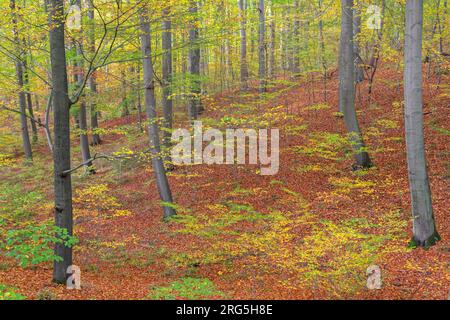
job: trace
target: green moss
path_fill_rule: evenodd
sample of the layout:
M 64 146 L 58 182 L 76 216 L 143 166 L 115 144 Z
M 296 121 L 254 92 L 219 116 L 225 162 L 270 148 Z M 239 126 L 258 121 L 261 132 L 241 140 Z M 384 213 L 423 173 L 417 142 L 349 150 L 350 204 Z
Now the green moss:
M 439 241 L 442 239 L 436 230 L 433 235 L 430 236 L 427 240 L 423 241 L 421 241 L 413 237 L 409 243 L 408 247 L 414 249 L 421 247 L 427 250 L 433 246 Z

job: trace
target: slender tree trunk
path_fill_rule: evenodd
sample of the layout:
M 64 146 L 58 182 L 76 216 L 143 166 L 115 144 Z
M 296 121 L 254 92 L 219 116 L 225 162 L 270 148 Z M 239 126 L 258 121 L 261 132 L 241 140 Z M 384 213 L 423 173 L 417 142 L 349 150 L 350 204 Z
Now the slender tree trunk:
M 319 31 L 320 53 L 320 57 L 322 68 L 323 87 L 324 97 L 324 101 L 327 102 L 328 98 L 328 88 L 327 84 L 328 72 L 328 68 L 327 63 L 325 46 L 324 31 L 324 25 L 322 17 L 319 21 Z M 322 0 L 319 0 L 318 5 L 319 3 L 319 14 L 322 16 L 323 13 Z
M 83 163 L 86 163 L 85 168 L 87 174 L 95 173 L 92 162 L 88 161 L 91 159 L 90 149 L 87 130 L 88 130 L 87 123 L 86 101 L 83 95 L 80 100 L 78 117 L 80 133 L 80 144 Z M 76 75 L 75 75 L 77 86 L 79 87 L 83 86 L 84 78 L 85 77 L 83 67 L 82 56 L 83 52 L 82 37 L 82 30 L 79 34 L 78 44 L 76 44 L 77 60 L 75 64 L 76 68 Z M 76 3 L 82 9 L 82 0 L 77 0 Z
M 138 77 L 137 81 L 138 85 L 138 89 L 137 94 L 138 102 L 137 106 L 138 110 L 138 124 L 140 132 L 144 132 L 144 130 L 142 122 L 142 104 L 141 93 L 142 89 L 141 74 L 141 68 L 142 67 L 138 66 L 137 77 Z
M 355 70 L 353 44 L 353 0 L 341 0 L 342 10 L 342 20 L 340 46 L 340 80 L 339 101 L 340 111 L 343 113 L 350 139 L 355 155 L 356 163 L 358 168 L 367 168 L 372 165 L 368 154 L 365 150 L 365 146 L 359 126 L 355 106 Z
M 95 73 L 90 76 L 89 80 L 89 84 L 90 92 L 92 97 L 90 101 L 90 114 L 91 130 L 93 131 L 92 136 L 92 145 L 96 146 L 97 145 L 101 144 L 101 139 L 99 133 L 96 131 L 99 127 L 98 114 L 96 106 L 95 99 L 97 95 L 97 85 L 95 77 Z M 89 43 L 90 41 L 90 50 L 91 54 L 95 54 L 95 39 L 94 8 L 94 0 L 88 0 L 88 17 L 90 24 L 89 36 L 90 38 Z
M 89 86 L 92 96 L 92 98 L 90 102 L 90 115 L 92 135 L 92 145 L 96 146 L 97 145 L 101 144 L 101 140 L 100 135 L 98 132 L 99 125 L 98 118 L 98 112 L 96 106 L 95 99 L 97 92 L 97 84 L 95 78 L 95 74 L 92 74 L 89 80 Z
M 379 63 L 381 56 L 382 43 L 383 37 L 385 18 L 386 0 L 382 0 L 381 19 L 381 23 L 380 28 L 377 32 L 377 39 L 374 45 L 373 49 L 372 56 L 369 63 L 370 68 L 370 72 L 368 78 L 368 104 L 370 107 L 372 97 L 374 81 L 375 80 L 375 76 L 377 72 Z
M 173 110 L 172 89 L 172 76 L 173 72 L 172 51 L 172 24 L 170 16 L 170 12 L 167 8 L 163 13 L 165 19 L 162 23 L 162 48 L 163 52 L 162 63 L 162 98 L 164 122 L 163 141 L 166 164 L 167 168 L 171 170 L 173 169 L 173 165 L 171 163 L 170 151 L 173 122 Z
M 364 81 L 364 75 L 363 62 L 360 56 L 361 52 L 360 54 L 359 38 L 361 31 L 361 11 L 359 7 L 355 7 L 353 13 L 354 14 L 353 21 L 353 27 L 354 25 L 353 35 L 354 43 L 353 41 L 354 47 L 355 62 L 356 74 L 356 83 L 358 84 Z
M 258 8 L 259 14 L 259 77 L 260 85 L 259 89 L 260 93 L 266 92 L 267 81 L 266 80 L 266 38 L 265 40 L 266 33 L 266 29 L 265 22 L 266 24 L 265 13 L 265 0 L 259 0 L 259 4 Z
M 36 110 L 39 111 L 40 109 L 39 96 L 38 94 L 34 94 L 35 102 Z
M 201 104 L 201 92 L 200 69 L 200 56 L 199 31 L 197 24 L 198 5 L 195 0 L 190 0 L 190 6 L 189 11 L 194 17 L 194 25 L 190 27 L 189 34 L 190 49 L 189 52 L 189 69 L 191 81 L 191 98 L 189 108 L 189 116 L 191 120 L 196 120 L 199 114 L 201 114 L 204 110 Z
M 33 157 L 28 128 L 27 113 L 27 104 L 25 91 L 24 84 L 24 73 L 23 52 L 22 47 L 20 41 L 20 37 L 18 27 L 18 21 L 16 4 L 15 0 L 10 0 L 10 7 L 12 16 L 13 34 L 15 44 L 18 55 L 19 56 L 15 63 L 16 75 L 17 82 L 19 90 L 18 97 L 20 110 L 21 130 L 23 146 L 25 157 L 27 161 L 32 161 Z
M 145 88 L 145 101 L 147 116 L 150 123 L 148 128 L 149 132 L 150 145 L 152 154 L 152 163 L 160 196 L 163 203 L 164 213 L 164 218 L 167 219 L 176 214 L 176 213 L 172 205 L 173 201 L 172 195 L 161 155 L 161 151 L 159 139 L 159 133 L 157 121 L 155 89 L 151 51 L 151 38 L 150 25 L 147 8 L 143 7 L 139 12 L 141 35 L 141 43 L 143 58 L 144 84 Z
M 38 129 L 34 115 L 32 97 L 30 90 L 29 73 L 28 75 L 27 66 L 27 57 L 23 57 L 24 74 L 23 72 L 24 78 L 24 87 L 26 91 L 26 95 L 27 105 L 28 115 L 30 119 L 30 123 L 32 130 L 33 136 L 32 140 L 35 144 L 38 140 Z M 24 46 L 26 44 L 25 40 L 24 42 Z
M 292 45 L 293 49 L 292 53 L 293 55 L 292 60 L 293 58 L 293 66 L 292 64 L 293 69 L 291 71 L 297 76 L 300 72 L 300 61 L 299 57 L 300 51 L 300 22 L 299 18 L 300 10 L 300 4 L 299 0 L 295 0 L 294 5 L 294 20 L 293 27 L 294 25 L 293 36 L 293 43 Z
M 64 17 L 64 0 L 49 0 L 50 42 L 52 86 L 52 97 L 54 117 L 54 172 L 55 214 L 55 225 L 60 228 L 67 229 L 69 235 L 73 234 L 72 192 L 71 175 L 64 175 L 63 172 L 69 170 L 71 166 L 70 155 L 70 100 L 68 96 L 68 83 L 66 65 L 65 43 L 64 34 L 64 22 L 61 17 Z M 54 261 L 53 279 L 56 283 L 65 283 L 67 278 L 66 272 L 68 267 L 72 265 L 72 249 L 60 243 L 55 245 L 55 255 L 61 257 L 62 261 Z
M 275 53 L 276 49 L 276 24 L 275 19 L 274 6 L 273 1 L 271 1 L 270 12 L 270 44 L 269 65 L 269 77 L 271 78 L 275 77 L 277 71 L 276 66 L 276 57 Z
M 241 90 L 248 90 L 248 81 L 249 73 L 247 59 L 247 20 L 246 15 L 245 0 L 239 0 L 240 25 L 240 62 Z
M 121 72 L 121 87 L 122 103 L 121 101 L 122 109 L 121 116 L 124 117 L 126 117 L 130 115 L 130 113 L 128 105 L 128 98 L 127 87 L 126 78 L 125 69 L 122 69 Z
M 431 193 L 426 163 L 426 159 L 424 143 L 423 120 L 422 55 L 423 11 L 423 1 L 419 0 L 406 0 L 406 7 L 405 59 L 405 72 L 404 76 L 405 90 L 405 122 L 408 168 L 412 206 L 413 222 L 413 242 L 418 246 L 428 247 L 432 245 L 440 239 L 436 229 L 432 205 Z

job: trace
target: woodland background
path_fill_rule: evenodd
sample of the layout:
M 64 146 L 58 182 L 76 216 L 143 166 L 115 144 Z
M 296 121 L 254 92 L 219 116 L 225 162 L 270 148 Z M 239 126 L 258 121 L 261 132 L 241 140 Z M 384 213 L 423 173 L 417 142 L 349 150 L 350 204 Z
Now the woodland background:
M 448 3 L 443 0 L 423 1 L 423 110 L 425 142 L 434 216 L 441 240 L 426 250 L 407 245 L 413 235 L 404 122 L 405 97 L 404 92 L 406 0 L 335 1 L 331 0 L 112 1 L 106 0 L 60 1 L 0 0 L 0 249 L 0 299 L 378 299 L 447 299 L 450 281 L 448 263 L 450 169 Z M 257 166 L 171 166 L 169 159 L 171 128 L 188 127 L 195 118 L 212 128 L 281 128 L 281 173 L 272 177 L 259 176 Z M 365 144 L 356 150 L 354 136 L 348 134 L 348 119 L 339 100 L 343 81 L 339 68 L 343 24 L 341 3 L 350 4 L 352 14 L 352 53 L 348 55 L 356 74 L 354 83 L 356 115 Z M 65 284 L 67 265 L 81 266 L 82 290 L 71 291 L 51 280 Z M 383 285 L 381 290 L 366 289 L 366 268 L 374 263 L 382 268 Z M 62 15 L 58 5 L 81 7 L 81 14 Z M 362 164 L 353 158 L 364 153 L 370 154 L 371 166 Z M 379 29 L 368 28 L 376 17 L 373 5 L 380 9 Z M 65 53 L 66 67 L 57 62 Z M 58 220 L 58 209 L 65 215 Z

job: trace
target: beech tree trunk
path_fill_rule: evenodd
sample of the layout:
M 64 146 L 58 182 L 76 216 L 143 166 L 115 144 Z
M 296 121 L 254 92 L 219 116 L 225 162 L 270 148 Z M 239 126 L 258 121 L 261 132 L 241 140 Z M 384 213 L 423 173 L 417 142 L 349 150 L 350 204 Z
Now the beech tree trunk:
M 173 200 L 163 161 L 161 154 L 159 135 L 159 131 L 157 122 L 156 103 L 155 92 L 154 73 L 152 60 L 150 22 L 149 23 L 148 11 L 146 7 L 139 10 L 139 12 L 141 35 L 141 47 L 143 58 L 143 70 L 144 74 L 145 100 L 146 111 L 149 123 L 148 128 L 149 132 L 150 146 L 152 154 L 152 163 L 156 178 L 157 185 L 161 200 L 163 202 L 164 214 L 164 218 L 167 219 L 176 214 L 175 209 L 169 204 L 173 204 Z
M 64 30 L 64 22 L 61 17 L 64 17 L 64 0 L 49 0 L 50 42 L 51 67 L 52 83 L 52 98 L 54 117 L 54 183 L 55 205 L 55 225 L 60 228 L 67 229 L 69 235 L 73 235 L 72 189 L 71 178 L 70 174 L 66 175 L 62 172 L 69 170 L 71 166 L 70 155 L 70 100 L 68 94 L 68 81 L 67 77 Z M 63 244 L 55 244 L 55 254 L 64 260 L 54 262 L 53 278 L 56 283 L 65 283 L 67 278 L 66 272 L 68 267 L 72 265 L 72 248 L 67 247 Z
M 300 48 L 299 40 L 300 34 L 300 22 L 299 18 L 300 10 L 300 4 L 299 0 L 294 1 L 294 13 L 293 34 L 292 52 L 293 66 L 292 64 L 293 69 L 291 71 L 295 74 L 293 75 L 298 75 L 300 72 L 300 58 L 299 60 Z
M 29 76 L 27 68 L 28 63 L 27 62 L 27 56 L 26 54 L 23 58 L 23 66 L 24 85 L 24 89 L 26 93 L 27 106 L 28 114 L 30 121 L 29 120 L 32 130 L 32 136 L 33 134 L 32 142 L 35 143 L 38 141 L 38 130 L 35 117 L 34 116 L 33 104 L 32 100 L 32 96 L 30 91 L 30 87 Z M 23 41 L 25 47 L 27 41 Z
M 92 132 L 93 130 L 92 137 L 92 145 L 97 145 L 101 144 L 101 139 L 99 133 L 95 131 L 99 128 L 98 116 L 98 112 L 96 107 L 95 98 L 97 95 L 97 85 L 95 77 L 95 73 L 90 76 L 88 86 L 89 84 L 90 91 L 92 98 L 90 102 L 90 121 Z M 88 18 L 90 22 L 90 41 L 89 39 L 90 45 L 90 50 L 91 54 L 95 54 L 95 36 L 94 13 L 94 0 L 88 0 Z
M 372 164 L 369 155 L 365 150 L 365 146 L 358 122 L 355 107 L 355 72 L 353 40 L 353 0 L 341 0 L 342 12 L 341 18 L 342 20 L 341 28 L 340 51 L 340 70 L 339 75 L 340 79 L 339 100 L 340 111 L 343 113 L 356 161 L 356 168 L 369 168 Z
M 196 24 L 198 20 L 197 16 L 198 12 L 198 3 L 194 0 L 190 0 L 190 6 L 189 11 L 194 17 L 194 25 L 190 27 L 189 34 L 190 49 L 189 52 L 189 69 L 191 81 L 191 97 L 189 107 L 189 116 L 191 120 L 195 120 L 199 117 L 197 116 L 204 111 L 201 102 L 201 92 L 200 69 L 200 54 L 201 54 L 199 42 L 199 30 Z
M 326 56 L 324 32 L 324 24 L 322 18 L 320 18 L 319 23 L 319 35 L 320 57 L 322 69 L 323 87 L 324 98 L 324 101 L 327 102 L 328 98 L 328 87 L 327 83 L 328 73 L 328 69 Z M 321 14 L 323 9 L 322 4 L 323 6 L 322 0 L 319 0 L 318 3 L 319 9 L 319 11 Z
M 24 85 L 24 68 L 22 52 L 18 27 L 18 21 L 16 4 L 15 0 L 11 0 L 10 5 L 12 17 L 13 33 L 14 40 L 16 47 L 17 52 L 19 56 L 15 63 L 16 75 L 17 82 L 19 91 L 18 96 L 20 111 L 21 130 L 22 140 L 25 158 L 28 161 L 32 161 L 33 157 L 29 134 L 27 116 L 27 103 Z
M 245 91 L 248 89 L 248 81 L 249 73 L 247 61 L 247 24 L 246 11 L 245 0 L 239 0 L 240 24 L 240 73 L 241 89 Z
M 259 0 L 259 4 L 258 8 L 259 14 L 259 77 L 260 85 L 259 89 L 260 93 L 266 92 L 266 85 L 267 87 L 266 78 L 266 41 L 265 36 L 266 32 L 265 19 L 265 0 Z
M 162 63 L 162 98 L 164 122 L 163 143 L 165 148 L 164 152 L 166 153 L 165 158 L 168 163 L 168 168 L 172 169 L 171 161 L 170 152 L 172 132 L 173 122 L 173 110 L 172 89 L 172 76 L 173 72 L 172 51 L 172 24 L 170 16 L 170 12 L 167 8 L 163 13 L 165 19 L 162 23 L 162 48 L 163 52 Z
M 407 0 L 406 5 L 405 61 L 404 81 L 405 85 L 404 91 L 405 97 L 405 123 L 408 167 L 413 219 L 413 242 L 418 246 L 427 247 L 432 245 L 440 239 L 436 229 L 432 205 L 431 193 L 427 169 L 424 142 L 423 121 L 422 54 L 423 10 L 423 1 L 419 0 Z
M 88 138 L 87 130 L 88 130 L 87 124 L 87 120 L 86 103 L 85 98 L 82 94 L 79 105 L 78 121 L 79 125 L 80 133 L 80 145 L 83 162 L 85 165 L 86 174 L 90 174 L 95 172 L 92 162 L 88 162 L 91 158 L 90 149 Z M 79 88 L 83 86 L 84 78 L 85 77 L 83 68 L 84 66 L 82 61 L 83 57 L 83 47 L 81 39 L 83 35 L 81 30 L 79 34 L 80 39 L 75 45 L 77 54 L 75 66 L 76 66 L 76 71 L 75 78 L 77 85 Z M 76 3 L 82 9 L 82 0 L 77 0 Z
M 274 6 L 273 1 L 271 1 L 270 6 L 270 42 L 269 63 L 269 77 L 272 78 L 276 76 L 277 69 L 276 68 L 276 53 L 275 55 L 276 49 L 276 24 L 275 19 Z
M 360 48 L 358 38 L 361 32 L 361 11 L 359 7 L 355 8 L 354 7 L 353 15 L 354 13 L 353 21 L 354 31 L 353 29 L 354 48 L 356 76 L 355 80 L 357 84 L 363 82 L 365 78 L 364 74 L 363 63 L 364 63 L 361 58 L 360 55 Z

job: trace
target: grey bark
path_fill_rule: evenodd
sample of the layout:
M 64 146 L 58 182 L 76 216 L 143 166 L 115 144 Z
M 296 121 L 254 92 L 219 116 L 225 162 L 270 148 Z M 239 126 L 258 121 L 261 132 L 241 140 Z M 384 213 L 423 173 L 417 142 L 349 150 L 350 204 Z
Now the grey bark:
M 404 91 L 405 97 L 405 120 L 408 172 L 410 186 L 413 220 L 413 241 L 418 246 L 428 247 L 440 239 L 436 229 L 432 205 L 431 193 L 427 169 L 424 142 L 423 121 L 422 54 L 423 10 L 423 1 L 419 0 L 407 0 L 406 5 L 405 59 L 404 81 L 405 85 Z
M 248 90 L 248 81 L 249 73 L 247 59 L 247 24 L 245 0 L 239 0 L 240 25 L 240 72 L 241 90 Z
M 266 38 L 265 40 L 266 34 L 266 29 L 265 22 L 266 24 L 265 13 L 265 0 L 259 0 L 259 4 L 258 8 L 259 14 L 259 43 L 258 41 L 259 48 L 258 53 L 259 51 L 259 79 L 260 83 L 259 90 L 260 93 L 266 92 L 267 83 L 266 78 Z
M 90 174 L 95 172 L 91 161 L 89 161 L 91 158 L 90 149 L 87 132 L 88 128 L 87 125 L 87 121 L 86 102 L 84 96 L 80 100 L 78 118 L 79 123 L 80 135 L 80 144 L 83 162 L 85 165 L 86 173 Z M 83 50 L 82 40 L 80 38 L 76 46 L 77 60 L 75 64 L 77 70 L 75 76 L 76 82 L 78 87 L 82 87 L 83 85 L 85 75 L 84 74 L 82 58 Z M 77 0 L 76 3 L 82 9 L 82 0 Z M 83 32 L 80 32 L 80 37 L 82 37 Z
M 275 18 L 273 1 L 271 1 L 270 12 L 270 41 L 269 62 L 269 77 L 271 78 L 275 77 L 277 71 L 276 68 L 276 57 L 275 53 L 276 49 L 276 25 Z
M 173 122 L 173 110 L 172 89 L 173 63 L 172 58 L 172 24 L 170 16 L 170 12 L 167 8 L 163 13 L 164 19 L 162 23 L 162 48 L 163 52 L 162 61 L 162 101 L 164 121 L 163 144 L 166 150 L 165 151 L 166 155 L 165 158 L 168 163 L 168 168 L 172 170 L 172 165 L 170 165 L 171 159 L 169 154 L 171 145 L 171 141 Z
M 93 132 L 92 137 L 92 145 L 97 145 L 101 144 L 101 139 L 100 135 L 96 131 L 99 127 L 98 117 L 98 113 L 95 102 L 95 98 L 97 95 L 97 85 L 95 77 L 95 73 L 90 76 L 88 85 L 89 85 L 90 92 L 92 96 L 89 107 L 90 111 L 90 116 L 91 128 Z M 95 35 L 94 12 L 94 0 L 88 0 L 88 18 L 90 23 L 89 38 L 90 36 L 89 42 L 91 55 L 95 53 Z
M 189 55 L 189 69 L 191 81 L 191 97 L 189 105 L 189 116 L 191 120 L 195 120 L 199 117 L 197 116 L 204 111 L 201 102 L 201 92 L 200 69 L 200 53 L 201 55 L 199 40 L 199 30 L 197 26 L 193 25 L 189 30 L 189 40 L 190 44 Z M 197 18 L 198 10 L 198 5 L 196 1 L 192 0 L 190 3 L 189 11 L 194 17 L 195 22 L 199 20 Z
M 364 75 L 363 62 L 360 55 L 361 55 L 359 43 L 358 38 L 361 32 L 361 11 L 359 7 L 355 7 L 353 13 L 354 15 L 353 18 L 354 31 L 353 29 L 354 48 L 356 77 L 355 80 L 357 84 L 363 82 L 365 78 Z
M 144 130 L 142 122 L 142 104 L 141 93 L 142 89 L 141 74 L 141 68 L 142 67 L 138 66 L 137 77 L 138 77 L 137 81 L 138 85 L 137 97 L 138 103 L 137 102 L 138 116 L 138 124 L 140 132 L 144 132 Z
M 299 0 L 294 1 L 294 16 L 293 31 L 292 56 L 293 63 L 292 68 L 294 69 L 290 70 L 295 74 L 299 74 L 300 72 L 300 58 L 299 60 L 300 48 L 299 40 L 300 32 L 300 23 L 299 16 L 300 8 L 300 4 Z
M 340 55 L 340 69 L 339 76 L 340 80 L 339 95 L 339 104 L 340 110 L 344 115 L 346 126 L 349 133 L 350 141 L 355 154 L 356 164 L 358 168 L 369 168 L 372 164 L 368 154 L 365 150 L 365 146 L 358 122 L 355 107 L 355 70 L 353 44 L 353 0 L 341 0 L 342 9 L 341 22 Z
M 326 57 L 325 43 L 324 34 L 324 25 L 322 17 L 323 12 L 322 1 L 323 0 L 318 0 L 319 9 L 321 17 L 319 21 L 319 27 L 320 57 L 322 68 L 323 85 L 324 97 L 324 101 L 327 102 L 328 98 L 328 87 L 327 83 L 328 73 L 328 69 Z
M 69 235 L 73 235 L 72 183 L 71 185 L 71 175 L 64 175 L 63 172 L 69 170 L 71 165 L 70 156 L 70 102 L 68 94 L 68 83 L 66 65 L 65 43 L 64 34 L 64 23 L 61 18 L 64 16 L 64 0 L 49 0 L 50 42 L 52 86 L 52 98 L 54 118 L 54 183 L 55 205 L 55 226 L 62 228 L 67 229 Z M 55 254 L 64 260 L 54 262 L 53 278 L 56 283 L 65 283 L 67 278 L 66 271 L 68 267 L 72 265 L 72 249 L 62 244 L 55 244 Z
M 27 57 L 25 56 L 22 61 L 23 61 L 23 65 L 24 86 L 26 93 L 27 106 L 28 114 L 30 118 L 30 123 L 32 130 L 33 137 L 32 140 L 35 144 L 38 140 L 38 129 L 34 115 L 32 97 L 30 90 L 29 73 L 28 75 L 27 66 Z M 26 44 L 24 40 L 24 45 Z
M 124 70 L 122 66 L 121 75 L 121 79 L 120 77 L 121 85 L 121 90 L 122 100 L 121 104 L 122 108 L 121 116 L 124 117 L 126 117 L 130 115 L 130 113 L 128 105 L 128 98 L 126 78 L 125 69 Z
M 24 84 L 24 74 L 23 70 L 24 66 L 23 62 L 22 51 L 18 27 L 18 19 L 16 11 L 16 4 L 15 0 L 11 0 L 10 5 L 12 17 L 13 34 L 14 40 L 19 57 L 15 63 L 16 75 L 17 83 L 19 88 L 18 99 L 20 110 L 21 131 L 24 154 L 27 161 L 32 161 L 33 157 L 32 153 L 32 149 L 30 141 L 27 119 L 27 104 L 25 91 Z
M 150 146 L 152 154 L 152 163 L 155 174 L 158 190 L 163 203 L 164 214 L 164 218 L 167 219 L 176 214 L 174 208 L 166 205 L 167 204 L 172 204 L 173 200 L 163 161 L 161 154 L 161 150 L 159 138 L 159 131 L 157 121 L 154 73 L 151 52 L 151 37 L 150 26 L 147 8 L 143 7 L 139 12 L 141 35 L 141 47 L 143 58 L 143 70 L 144 74 L 145 100 L 146 111 L 149 123 L 148 130 L 149 132 Z

